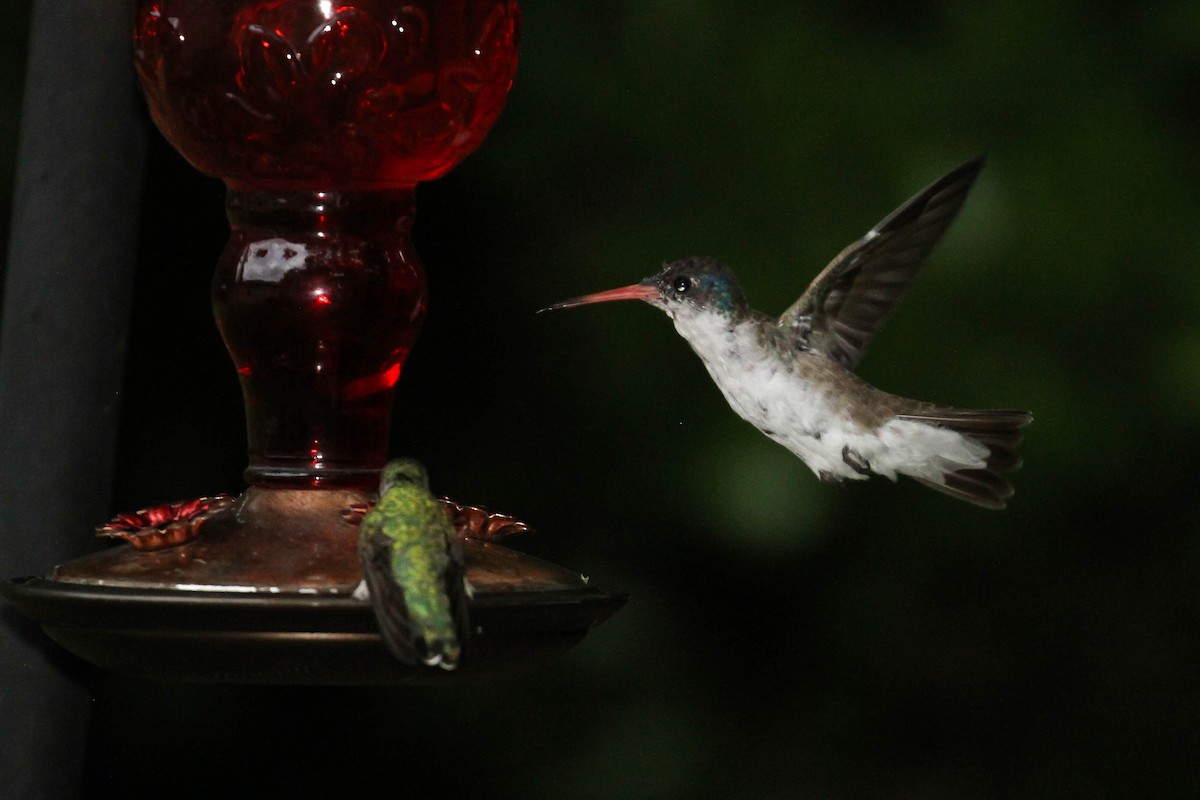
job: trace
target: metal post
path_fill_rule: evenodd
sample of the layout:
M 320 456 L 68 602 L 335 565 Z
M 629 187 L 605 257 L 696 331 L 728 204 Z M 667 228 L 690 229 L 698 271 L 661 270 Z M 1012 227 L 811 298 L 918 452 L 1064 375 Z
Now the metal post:
M 88 548 L 90 528 L 108 515 L 143 173 L 145 134 L 130 57 L 131 24 L 129 4 L 110 0 L 34 0 L 0 341 L 0 570 L 4 577 L 41 573 Z M 0 638 L 0 719 L 13 730 L 0 754 L 0 781 L 7 796 L 27 798 L 59 798 L 79 795 L 90 695 L 72 674 L 72 665 L 33 625 L 5 607 L 0 620 L 9 631 Z

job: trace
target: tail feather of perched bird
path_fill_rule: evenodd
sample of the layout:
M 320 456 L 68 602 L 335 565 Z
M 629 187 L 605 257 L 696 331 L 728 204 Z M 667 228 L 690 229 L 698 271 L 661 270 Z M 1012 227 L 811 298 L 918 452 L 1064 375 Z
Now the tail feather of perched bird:
M 658 274 L 630 286 L 571 299 L 551 306 L 550 310 L 606 301 L 638 299 L 662 309 L 699 357 L 734 411 L 803 460 L 824 481 L 863 480 L 873 473 L 894 479 L 903 474 L 946 494 L 983 507 L 1000 509 L 1014 492 L 1006 475 L 1021 465 L 1016 449 L 1032 416 L 1025 411 L 953 409 L 892 395 L 869 385 L 851 371 L 908 288 L 925 259 L 956 216 L 983 165 L 982 157 L 962 164 L 911 198 L 834 258 L 795 303 L 776 319 L 750 308 L 733 271 L 714 258 L 698 257 L 668 262 Z
M 467 590 L 463 572 L 462 545 L 443 504 L 431 494 L 424 466 L 409 458 L 388 462 L 381 474 L 379 501 L 364 515 L 360 524 L 359 555 L 365 590 L 370 600 L 385 644 L 394 657 L 406 664 L 420 663 L 448 670 L 458 667 L 469 628 Z

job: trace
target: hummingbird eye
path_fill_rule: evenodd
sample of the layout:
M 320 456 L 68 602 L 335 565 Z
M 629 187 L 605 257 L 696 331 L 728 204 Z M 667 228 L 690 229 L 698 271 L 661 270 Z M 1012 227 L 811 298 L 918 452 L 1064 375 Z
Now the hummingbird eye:
M 689 291 L 692 286 L 692 282 L 691 279 L 685 276 L 680 276 L 674 281 L 673 288 L 678 294 L 683 294 Z

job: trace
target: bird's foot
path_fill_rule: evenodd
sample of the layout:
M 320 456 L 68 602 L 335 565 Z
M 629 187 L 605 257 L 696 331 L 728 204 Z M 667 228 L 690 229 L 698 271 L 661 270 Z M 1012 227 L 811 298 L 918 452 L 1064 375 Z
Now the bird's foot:
M 845 486 L 845 480 L 843 477 L 828 471 L 820 470 L 818 473 L 819 480 L 824 484 L 832 486 L 843 487 Z
M 374 505 L 374 501 L 370 501 L 351 504 L 341 509 L 340 513 L 344 521 L 350 524 L 355 525 L 360 524 L 363 518 Z
M 843 447 L 842 454 L 842 460 L 856 472 L 861 475 L 869 475 L 870 467 L 869 461 L 850 449 L 848 445 Z

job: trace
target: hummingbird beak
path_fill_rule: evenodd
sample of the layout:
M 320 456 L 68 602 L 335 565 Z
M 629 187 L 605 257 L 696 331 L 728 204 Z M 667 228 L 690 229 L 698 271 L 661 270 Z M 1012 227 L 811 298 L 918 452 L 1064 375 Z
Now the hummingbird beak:
M 614 301 L 631 300 L 641 300 L 647 302 L 655 302 L 659 297 L 659 291 L 654 284 L 642 282 L 637 284 L 568 299 L 542 309 L 538 313 L 589 304 Z

